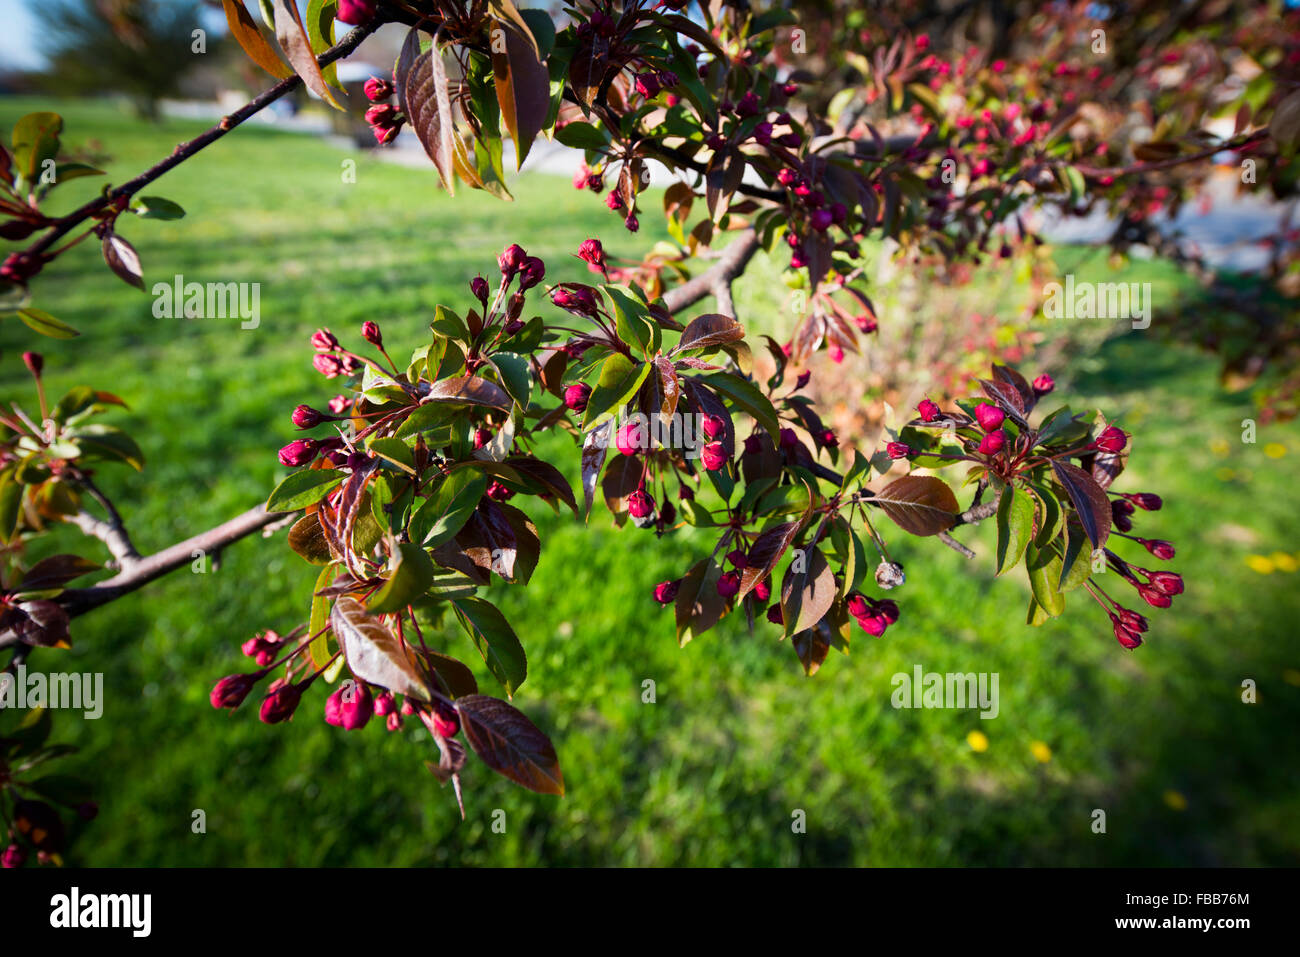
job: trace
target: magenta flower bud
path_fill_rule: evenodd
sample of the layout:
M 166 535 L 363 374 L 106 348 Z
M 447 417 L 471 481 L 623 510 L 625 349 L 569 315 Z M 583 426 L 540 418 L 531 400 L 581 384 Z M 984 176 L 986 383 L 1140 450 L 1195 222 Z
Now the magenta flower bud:
M 829 228 L 833 222 L 833 216 L 829 210 L 823 209 L 816 209 L 811 214 L 809 218 L 809 222 L 813 229 L 819 232 L 823 232 Z
M 797 173 L 792 169 L 788 168 L 782 168 L 777 175 L 778 182 L 782 185 L 788 187 L 792 186 L 798 181 L 799 177 Z
M 45 256 L 16 252 L 7 256 L 0 265 L 0 279 L 4 279 L 15 283 L 22 284 L 39 273 L 45 261 Z
M 680 587 L 680 579 L 673 581 L 664 581 L 655 586 L 653 594 L 656 601 L 663 605 L 671 604 L 677 595 Z
M 498 259 L 498 263 L 502 274 L 508 278 L 512 278 L 519 270 L 527 257 L 525 250 L 517 244 L 512 244 L 506 248 Z
M 594 272 L 604 273 L 606 269 L 606 263 L 602 243 L 597 239 L 587 239 L 579 246 L 578 257 L 589 264 L 589 268 Z
M 380 329 L 375 322 L 367 320 L 361 325 L 361 334 L 364 339 L 371 344 L 382 349 L 382 337 Z
M 1100 435 L 1093 444 L 1096 449 L 1113 454 L 1121 452 L 1127 444 L 1127 435 L 1116 426 L 1108 426 Z
M 779 626 L 784 625 L 783 613 L 780 604 L 774 604 L 769 606 L 766 612 L 766 617 L 768 621 Z
M 1000 429 L 1005 419 L 1005 414 L 1000 408 L 988 403 L 982 403 L 975 407 L 975 416 L 981 428 L 986 432 L 991 432 Z
M 308 464 L 315 459 L 318 449 L 318 444 L 313 440 L 307 439 L 293 441 L 280 449 L 278 455 L 280 463 L 286 467 L 295 468 Z
M 1055 387 L 1054 379 L 1050 375 L 1044 374 L 1036 378 L 1032 384 L 1034 390 L 1037 395 L 1041 397 L 1053 391 Z
M 794 82 L 787 82 L 780 88 L 786 97 L 793 97 L 797 95 L 799 91 L 799 85 Z
M 1149 572 L 1149 585 L 1161 593 L 1171 597 L 1181 594 L 1184 590 L 1183 578 L 1179 574 L 1163 571 Z
M 898 620 L 900 612 L 899 607 L 896 602 L 891 599 L 885 599 L 875 603 L 875 608 L 876 614 L 883 618 L 887 624 L 894 624 Z
M 470 288 L 473 295 L 482 303 L 486 306 L 490 291 L 488 282 L 481 276 L 476 276 L 470 283 Z
M 644 489 L 638 489 L 631 494 L 628 499 L 629 514 L 634 518 L 639 519 L 647 518 L 654 514 L 655 506 L 654 500 Z
M 339 342 L 335 336 L 327 329 L 322 328 L 317 330 L 311 337 L 311 343 L 314 348 L 320 351 L 336 351 L 339 347 Z
M 537 257 L 529 256 L 524 259 L 519 268 L 520 290 L 525 291 L 539 284 L 545 276 L 545 266 L 543 260 Z
M 403 724 L 401 715 L 397 712 L 393 711 L 386 716 L 386 727 L 388 731 L 393 732 L 400 730 Z
M 576 413 L 584 413 L 592 390 L 588 384 L 581 382 L 569 385 L 564 392 L 564 403 L 567 408 Z
M 812 374 L 810 370 L 806 370 L 798 375 L 796 379 L 795 390 L 796 391 L 803 389 L 809 382 Z
M 1005 444 L 1006 436 L 1002 430 L 990 432 L 983 437 L 978 447 L 978 453 L 986 455 L 995 455 L 1002 450 Z
M 44 365 L 44 360 L 42 355 L 36 352 L 29 351 L 22 353 L 22 358 L 24 363 L 33 376 L 37 378 L 41 377 Z
M 20 867 L 24 864 L 27 858 L 26 852 L 19 844 L 9 844 L 0 856 L 0 867 L 7 869 L 12 869 Z
M 760 99 L 752 90 L 744 94 L 735 108 L 736 113 L 741 117 L 749 117 L 757 114 L 759 110 L 761 103 Z
M 617 432 L 615 440 L 616 446 L 622 454 L 630 456 L 635 455 L 639 452 L 648 449 L 649 443 L 649 437 L 645 434 L 645 430 L 640 422 L 635 420 L 627 423 Z
M 264 723 L 271 724 L 279 723 L 290 719 L 301 701 L 302 687 L 298 684 L 287 684 L 275 690 L 264 699 L 259 712 L 259 717 Z
M 506 501 L 515 495 L 515 491 L 497 481 L 493 481 L 489 485 L 486 491 L 486 495 L 494 501 Z
M 739 591 L 741 582 L 739 574 L 735 572 L 727 572 L 720 576 L 716 586 L 718 594 L 725 599 L 729 599 L 735 596 Z
M 382 717 L 386 717 L 394 713 L 396 709 L 396 703 L 392 693 L 386 691 L 375 697 L 374 710 L 375 715 Z
M 917 407 L 919 414 L 923 421 L 927 422 L 931 422 L 938 418 L 940 411 L 939 407 L 933 402 L 927 398 L 922 400 Z
M 1158 495 L 1153 493 L 1124 494 L 1124 499 L 1141 509 L 1152 511 L 1157 511 L 1161 509 L 1163 504 L 1162 498 Z M 1133 511 L 1130 507 L 1129 512 Z
M 1139 634 L 1130 630 L 1120 620 L 1112 617 L 1114 635 L 1124 649 L 1132 650 L 1142 644 L 1142 639 Z
M 367 109 L 364 116 L 367 123 L 373 127 L 381 129 L 388 129 L 397 126 L 399 122 L 397 108 L 391 104 L 376 104 Z
M 660 91 L 660 84 L 658 75 L 655 73 L 644 73 L 636 76 L 635 81 L 635 85 L 637 92 L 647 99 L 655 97 Z
M 323 353 L 319 353 L 313 357 L 313 367 L 324 376 L 331 379 L 339 376 L 344 370 L 343 364 L 337 357 Z
M 375 16 L 376 8 L 374 0 L 339 0 L 336 17 L 339 21 L 352 25 L 360 25 L 368 22 Z
M 264 676 L 265 672 L 241 673 L 227 676 L 218 681 L 210 693 L 210 702 L 213 708 L 226 708 L 235 709 L 242 703 L 256 684 Z
M 1141 598 L 1153 607 L 1160 608 L 1168 608 L 1172 603 L 1171 597 L 1155 588 L 1147 585 L 1140 585 L 1137 590 Z
M 338 714 L 340 727 L 349 731 L 363 728 L 374 712 L 374 700 L 368 685 L 363 682 L 346 683 L 334 693 L 340 696 Z
M 707 444 L 701 449 L 701 459 L 706 470 L 715 471 L 725 468 L 728 459 L 725 447 L 721 441 L 715 441 Z
M 1149 627 L 1149 621 L 1142 615 L 1129 609 L 1120 609 L 1119 614 L 1120 619 L 1128 630 L 1138 633 L 1144 633 L 1148 631 Z
M 1134 506 L 1131 502 L 1123 499 L 1119 499 L 1111 501 L 1112 516 L 1116 518 L 1123 516 L 1129 516 L 1133 515 L 1135 511 Z
M 759 601 L 766 601 L 770 598 L 772 589 L 770 577 L 763 579 L 755 585 L 752 592 Z
M 372 76 L 364 83 L 364 93 L 369 101 L 376 103 L 386 100 L 394 94 L 394 86 L 388 79 L 377 76 Z
M 629 213 L 624 222 L 625 228 L 630 232 L 636 233 L 639 229 L 639 221 L 634 213 Z
M 773 123 L 765 121 L 756 126 L 753 135 L 756 142 L 764 146 L 770 144 L 773 133 Z
M 911 447 L 904 443 L 895 442 L 891 442 L 886 445 L 886 451 L 890 458 L 896 460 L 908 458 L 912 453 Z
M 376 141 L 380 145 L 385 145 L 396 139 L 400 131 L 400 124 L 385 127 L 375 126 L 371 129 Z
M 718 439 L 725 433 L 725 420 L 721 417 L 713 414 L 709 414 L 704 417 L 702 424 L 702 430 L 705 436 L 710 440 Z
M 433 713 L 433 727 L 436 733 L 444 738 L 452 738 L 460 731 L 459 715 L 454 708 L 441 702 L 437 702 L 434 706 Z
M 321 412 L 303 404 L 296 407 L 292 415 L 293 424 L 300 429 L 310 429 L 325 421 L 326 417 Z
M 871 609 L 865 597 L 857 593 L 851 593 L 845 605 L 847 609 L 854 618 L 861 618 L 865 617 L 871 613 Z
M 877 613 L 873 613 L 856 619 L 861 628 L 874 637 L 881 637 L 885 632 L 889 623 L 883 616 Z
M 607 207 L 611 210 L 616 211 L 622 209 L 624 204 L 620 191 L 616 188 L 608 193 L 605 200 Z
M 342 700 L 344 688 L 340 687 L 327 697 L 324 708 L 324 718 L 327 724 L 336 727 L 342 727 L 343 722 L 342 715 Z
M 837 435 L 831 429 L 823 429 L 818 437 L 820 442 L 825 448 L 837 448 L 839 444 Z
M 474 434 L 474 447 L 476 450 L 481 449 L 490 443 L 493 434 L 488 430 L 483 428 L 477 428 Z
M 1171 542 L 1160 540 L 1152 540 L 1140 539 L 1140 541 L 1152 555 L 1162 560 L 1172 560 L 1175 556 L 1175 549 Z
M 739 549 L 733 549 L 724 557 L 738 570 L 744 570 L 747 566 L 747 557 L 745 553 Z

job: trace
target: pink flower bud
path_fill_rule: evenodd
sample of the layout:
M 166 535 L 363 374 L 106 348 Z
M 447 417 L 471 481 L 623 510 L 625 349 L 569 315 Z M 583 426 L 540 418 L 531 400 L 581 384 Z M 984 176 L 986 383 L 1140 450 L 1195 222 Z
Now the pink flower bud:
M 493 481 L 489 485 L 486 491 L 486 495 L 494 501 L 505 501 L 514 496 L 515 491 L 497 481 Z
M 1050 375 L 1044 374 L 1037 377 L 1032 383 L 1035 393 L 1041 397 L 1053 391 L 1055 387 L 1054 379 Z
M 1117 641 L 1125 648 L 1129 650 L 1134 649 L 1142 644 L 1142 639 L 1139 634 L 1126 627 L 1119 618 L 1112 616 L 1113 630 Z
M 725 447 L 721 441 L 715 441 L 705 445 L 701 450 L 701 459 L 707 471 L 716 471 L 724 468 L 728 460 Z
M 824 429 L 819 435 L 820 443 L 827 448 L 837 448 L 839 444 L 837 435 L 831 429 Z
M 1000 429 L 1005 419 L 1005 414 L 1000 408 L 988 403 L 981 403 L 975 407 L 975 417 L 982 429 L 986 432 L 991 432 Z
M 520 290 L 525 291 L 537 285 L 545 278 L 545 266 L 542 259 L 530 256 L 524 259 L 519 268 Z
M 403 724 L 401 715 L 395 711 L 388 714 L 386 718 L 386 729 L 391 732 L 399 731 Z
M 471 292 L 480 302 L 486 304 L 490 291 L 487 281 L 481 276 L 476 276 L 470 283 Z
M 481 449 L 490 443 L 492 437 L 492 433 L 486 429 L 482 428 L 477 428 L 474 433 L 474 447 L 476 450 Z
M 33 376 L 37 378 L 41 377 L 44 365 L 44 360 L 42 355 L 36 352 L 29 351 L 22 353 L 22 358 L 24 363 Z
M 723 418 L 714 414 L 709 414 L 704 417 L 702 424 L 702 430 L 705 436 L 710 440 L 718 439 L 725 433 L 725 422 Z
M 19 844 L 9 844 L 0 856 L 0 867 L 7 869 L 12 869 L 20 867 L 24 864 L 27 858 L 27 853 Z
M 501 271 L 504 276 L 511 278 L 518 272 L 527 256 L 526 252 L 517 244 L 512 244 L 506 248 L 498 259 L 498 263 Z
M 862 629 L 874 637 L 881 637 L 885 632 L 889 624 L 884 617 L 878 614 L 874 613 L 865 616 L 857 617 L 856 620 Z
M 376 103 L 386 100 L 394 94 L 394 86 L 390 81 L 383 77 L 372 76 L 364 83 L 364 93 L 368 100 Z
M 624 204 L 620 191 L 616 188 L 608 193 L 605 201 L 608 208 L 615 211 L 623 208 Z
M 779 604 L 774 604 L 769 606 L 766 612 L 766 617 L 768 621 L 779 626 L 784 624 L 782 609 Z
M 671 604 L 677 595 L 680 587 L 680 579 L 673 581 L 664 581 L 655 586 L 653 594 L 656 601 L 663 605 Z
M 386 717 L 394 713 L 396 709 L 396 704 L 393 695 L 386 691 L 375 697 L 374 704 L 374 714 L 381 717 Z
M 336 337 L 327 329 L 319 329 L 311 336 L 311 343 L 315 349 L 322 351 L 333 351 L 339 349 L 339 343 Z
M 647 449 L 649 445 L 649 438 L 645 433 L 645 428 L 640 422 L 635 420 L 627 423 L 617 432 L 615 442 L 616 446 L 622 454 L 630 456 Z
M 639 229 L 639 222 L 634 213 L 629 213 L 624 221 L 625 228 L 630 232 L 636 233 Z
M 314 460 L 318 451 L 318 444 L 313 440 L 307 439 L 293 441 L 280 449 L 278 455 L 280 463 L 286 467 L 295 468 L 308 464 Z
M 588 263 L 591 271 L 603 273 L 607 270 L 602 243 L 597 239 L 587 239 L 580 245 L 578 253 L 579 258 Z
M 805 370 L 796 377 L 795 390 L 796 391 L 800 390 L 806 386 L 810 380 L 812 374 L 810 370 Z
M 579 315 L 594 316 L 598 310 L 594 292 L 591 287 L 579 285 L 569 285 L 559 286 L 552 290 L 551 297 L 554 304 L 565 310 Z
M 567 408 L 577 413 L 584 413 L 592 390 L 588 384 L 581 382 L 569 385 L 564 392 L 564 403 Z
M 399 122 L 397 108 L 390 104 L 377 104 L 367 109 L 364 116 L 367 123 L 373 127 L 385 130 L 397 126 Z
M 1124 494 L 1124 499 L 1141 509 L 1152 511 L 1157 511 L 1161 509 L 1163 504 L 1162 498 L 1158 495 L 1153 493 Z
M 266 696 L 259 711 L 259 717 L 264 723 L 273 724 L 282 722 L 290 719 L 301 701 L 302 688 L 301 684 L 286 684 Z
M 897 460 L 908 458 L 912 453 L 911 447 L 904 443 L 895 442 L 891 442 L 886 445 L 886 450 L 891 459 Z
M 923 421 L 928 422 L 934 421 L 940 414 L 940 409 L 936 404 L 927 398 L 921 401 L 917 407 L 919 414 Z
M 1116 426 L 1108 426 L 1100 435 L 1093 444 L 1095 449 L 1114 454 L 1121 452 L 1127 444 L 1127 435 Z
M 1168 608 L 1172 603 L 1171 598 L 1166 594 L 1153 587 L 1146 585 L 1142 585 L 1137 588 L 1140 597 L 1150 605 L 1157 608 Z
M 319 353 L 313 357 L 313 367 L 324 376 L 331 379 L 339 376 L 344 370 L 344 365 L 337 357 L 327 354 Z
M 292 415 L 293 424 L 301 429 L 309 429 L 315 427 L 327 418 L 320 412 L 304 404 L 296 407 Z
M 224 677 L 216 684 L 210 693 L 210 703 L 216 709 L 225 708 L 235 709 L 242 703 L 257 683 L 264 676 L 266 672 L 256 672 L 252 673 L 240 673 Z
M 860 594 L 855 592 L 850 594 L 846 603 L 846 608 L 853 617 L 858 618 L 865 617 L 871 613 L 871 609 L 866 598 Z
M 638 93 L 647 99 L 655 97 L 660 91 L 660 85 L 657 73 L 644 73 L 636 76 L 635 81 L 635 87 Z
M 367 320 L 362 324 L 361 331 L 361 335 L 366 341 L 375 346 L 382 348 L 382 337 L 380 329 L 375 322 Z
M 335 17 L 340 21 L 352 25 L 359 25 L 369 22 L 375 15 L 376 9 L 374 0 L 339 0 L 338 10 Z
M 1183 593 L 1184 585 L 1182 577 L 1175 573 L 1163 571 L 1149 572 L 1149 585 L 1161 593 L 1172 597 Z
M 759 601 L 766 601 L 770 598 L 772 589 L 770 577 L 762 580 L 754 586 L 753 593 Z
M 1175 549 L 1171 542 L 1160 540 L 1139 539 L 1140 543 L 1153 555 L 1162 560 L 1172 560 L 1175 556 Z
M 725 599 L 733 598 L 739 591 L 740 587 L 740 577 L 738 573 L 734 572 L 727 572 L 720 576 L 716 586 L 718 594 Z
M 1002 430 L 990 432 L 983 437 L 978 447 L 978 453 L 985 455 L 995 455 L 1002 450 L 1005 444 L 1006 436 Z
M 875 608 L 876 614 L 883 618 L 887 624 L 894 624 L 898 620 L 900 612 L 899 607 L 896 602 L 891 599 L 884 599 L 875 603 Z
M 445 738 L 452 738 L 460 731 L 460 718 L 454 707 L 438 701 L 434 706 L 433 713 L 433 727 L 437 734 Z
M 368 685 L 363 682 L 347 682 L 335 692 L 340 698 L 338 714 L 339 718 L 339 726 L 346 730 L 357 730 L 364 727 L 374 712 L 374 700 Z
M 638 489 L 631 494 L 628 499 L 628 507 L 630 515 L 637 519 L 644 519 L 650 517 L 655 511 L 654 499 L 644 490 Z

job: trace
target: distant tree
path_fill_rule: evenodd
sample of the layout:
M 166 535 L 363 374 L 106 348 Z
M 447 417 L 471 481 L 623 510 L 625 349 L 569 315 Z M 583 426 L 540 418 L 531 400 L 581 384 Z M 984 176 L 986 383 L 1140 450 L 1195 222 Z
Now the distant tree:
M 160 99 L 176 93 L 181 77 L 196 64 L 193 33 L 199 22 L 199 4 L 193 0 L 28 0 L 28 6 L 44 27 L 37 44 L 50 63 L 43 83 L 52 93 L 78 95 L 111 91 L 129 95 L 143 117 L 156 118 Z

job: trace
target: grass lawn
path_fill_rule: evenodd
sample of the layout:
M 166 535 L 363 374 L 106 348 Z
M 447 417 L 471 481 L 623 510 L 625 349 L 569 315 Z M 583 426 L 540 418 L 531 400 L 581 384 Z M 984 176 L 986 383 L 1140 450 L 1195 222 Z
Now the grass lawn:
M 649 592 L 655 582 L 681 574 L 703 540 L 614 531 L 598 509 L 589 528 L 528 503 L 545 545 L 532 588 L 489 590 L 515 625 L 529 654 L 529 678 L 516 700 L 556 741 L 569 793 L 563 800 L 526 793 L 472 761 L 465 776 L 467 820 L 422 765 L 436 750 L 420 726 L 345 734 L 323 724 L 316 694 L 289 726 L 265 727 L 251 708 L 215 714 L 206 697 L 217 677 L 245 667 L 237 646 L 261 627 L 287 628 L 304 617 L 315 572 L 278 540 L 249 539 L 231 548 L 214 574 L 180 573 L 76 622 L 72 652 L 37 652 L 32 668 L 105 672 L 106 706 L 99 722 L 57 714 L 55 738 L 82 746 L 63 768 L 96 781 L 102 814 L 81 826 L 69 860 L 92 865 L 757 864 L 885 865 L 1300 864 L 1300 637 L 1300 577 L 1293 562 L 1247 565 L 1249 555 L 1298 554 L 1300 422 L 1265 429 L 1253 446 L 1239 440 L 1249 398 L 1221 392 L 1213 359 L 1136 332 L 1071 361 L 1070 404 L 1124 412 L 1138 448 L 1120 491 L 1159 491 L 1167 506 L 1136 532 L 1174 540 L 1189 590 L 1172 612 L 1153 613 L 1150 641 L 1133 654 L 1119 649 L 1102 614 L 1076 593 L 1066 616 L 1035 629 L 1023 624 L 1027 585 L 992 578 L 992 522 L 965 536 L 981 557 L 972 563 L 934 542 L 891 538 L 908 568 L 900 622 L 878 642 L 863 636 L 809 680 L 768 625 L 749 636 L 740 615 L 681 650 Z M 291 438 L 290 410 L 334 394 L 311 368 L 308 335 L 321 324 L 354 335 L 362 319 L 378 320 L 395 354 L 420 343 L 435 303 L 464 304 L 468 280 L 514 240 L 547 261 L 549 282 L 586 274 L 571 252 L 589 235 L 631 255 L 659 236 L 649 201 L 641 235 L 629 236 L 597 198 L 545 177 L 519 185 L 517 203 L 438 192 L 435 172 L 382 165 L 298 135 L 242 128 L 147 190 L 182 204 L 186 220 L 124 224 L 153 281 L 260 281 L 262 325 L 241 331 L 236 320 L 154 319 L 150 299 L 111 276 L 90 244 L 58 260 L 36 284 L 36 304 L 84 332 L 76 341 L 40 341 L 53 394 L 83 382 L 120 393 L 132 407 L 111 419 L 135 432 L 150 461 L 142 474 L 100 471 L 142 550 L 154 551 L 262 501 L 281 474 L 274 451 Z M 200 127 L 175 121 L 148 128 L 105 104 L 0 100 L 0 129 L 31 108 L 57 108 L 65 115 L 65 144 L 102 140 L 114 183 L 156 160 Z M 923 669 L 1000 674 L 1001 712 L 984 722 L 974 712 L 893 710 L 891 675 Z M 0 324 L 0 399 L 35 404 L 18 356 L 36 338 L 13 319 Z M 575 478 L 578 456 L 566 437 L 547 445 Z M 444 647 L 477 664 L 470 642 L 452 625 Z M 62 187 L 66 204 L 96 188 L 90 180 Z M 1258 683 L 1258 703 L 1241 703 L 1243 679 Z M 357 159 L 356 184 L 342 182 L 343 160 Z M 206 834 L 191 833 L 194 810 L 206 812 Z M 791 833 L 794 811 L 806 812 L 807 833 Z M 1106 812 L 1106 834 L 1091 831 L 1095 808 Z M 656 682 L 657 703 L 641 703 L 645 680 Z M 70 528 L 47 548 L 76 546 Z M 492 830 L 494 810 L 505 811 L 505 833 Z M 987 737 L 981 752 L 967 742 L 973 730 Z

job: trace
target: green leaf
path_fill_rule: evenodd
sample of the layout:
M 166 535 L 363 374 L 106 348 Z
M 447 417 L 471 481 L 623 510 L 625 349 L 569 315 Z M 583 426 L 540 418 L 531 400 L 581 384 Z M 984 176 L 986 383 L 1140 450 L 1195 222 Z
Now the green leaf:
M 412 515 L 408 531 L 411 541 L 433 548 L 453 538 L 467 522 L 486 491 L 488 480 L 483 472 L 473 469 L 460 469 L 452 472 L 443 478 L 437 488 Z
M 29 308 L 25 308 L 17 311 L 18 318 L 31 329 L 42 335 L 53 338 L 64 339 L 71 338 L 81 335 L 78 331 L 43 311 Z
M 409 473 L 414 473 L 414 458 L 412 449 L 402 440 L 394 437 L 384 437 L 371 440 L 368 444 L 369 451 Z
M 62 118 L 55 112 L 34 112 L 21 117 L 14 126 L 12 140 L 13 148 L 12 152 L 15 166 L 28 182 L 33 184 L 38 180 L 44 161 L 56 159 L 59 149 L 59 135 L 62 130 Z
M 499 373 L 501 382 L 506 391 L 521 407 L 526 409 L 529 403 L 531 394 L 531 379 L 529 373 L 529 362 L 527 358 L 510 352 L 499 352 L 492 355 L 491 361 Z
M 107 460 L 122 461 L 141 471 L 144 466 L 144 456 L 135 440 L 120 429 L 112 426 L 100 424 L 87 424 L 67 431 L 67 437 L 76 440 L 83 450 L 83 458 L 99 458 Z
M 313 595 L 310 614 L 308 634 L 317 636 L 311 640 L 308 651 L 314 667 L 319 670 L 327 666 L 330 658 L 329 649 L 329 635 L 328 628 L 331 605 L 329 599 L 316 594 L 331 585 L 335 576 L 335 569 L 333 565 L 327 565 L 322 570 L 313 588 Z
M 643 316 L 643 309 L 629 297 L 615 287 L 605 287 L 604 292 L 611 303 L 614 314 L 617 334 L 622 340 L 630 345 L 635 345 L 643 354 L 646 350 L 652 337 L 652 328 Z
M 555 139 L 562 144 L 571 148 L 587 150 L 602 150 L 609 144 L 603 133 L 590 123 L 578 121 L 569 123 L 555 131 Z
M 779 423 L 776 411 L 767 397 L 763 395 L 753 383 L 728 373 L 714 373 L 703 377 L 703 381 L 731 400 L 733 405 L 753 417 L 771 436 L 774 442 L 779 442 Z
M 266 507 L 269 512 L 285 512 L 294 511 L 315 504 L 348 476 L 346 472 L 334 469 L 302 469 L 292 473 L 277 486 L 268 499 Z
M 1060 557 L 1050 551 L 1038 549 L 1030 543 L 1026 555 L 1029 580 L 1034 599 L 1047 617 L 1056 617 L 1063 612 L 1065 605 L 1065 598 L 1058 588 L 1062 563 Z
M 433 331 L 450 339 L 468 341 L 470 337 L 469 329 L 465 321 L 458 314 L 442 305 L 438 305 L 435 310 L 435 318 L 431 325 Z
M 997 575 L 1017 566 L 1032 536 L 1034 512 L 1034 498 L 1025 490 L 1017 490 L 1014 486 L 1009 485 L 1004 488 L 998 503 L 997 516 L 998 541 L 997 546 Z
M 9 543 L 17 526 L 24 486 L 15 479 L 13 469 L 9 468 L 0 473 L 0 542 Z
M 387 582 L 367 601 L 366 608 L 371 613 L 393 612 L 405 607 L 428 590 L 433 583 L 434 573 L 434 564 L 422 546 L 408 542 L 399 544 L 398 560 Z
M 161 197 L 151 196 L 140 196 L 133 201 L 130 208 L 141 218 L 147 219 L 170 220 L 175 220 L 183 218 L 185 214 L 184 209 L 174 202 Z
M 634 396 L 652 367 L 650 363 L 634 363 L 619 352 L 609 356 L 602 365 L 597 383 L 589 397 L 583 425 L 583 431 L 590 430 L 623 406 Z
M 438 438 L 446 431 L 446 439 L 450 440 L 451 432 L 450 424 L 458 413 L 456 409 L 442 403 L 426 403 L 415 408 L 394 433 L 394 438 L 403 439 L 419 433 L 436 433 Z M 436 448 L 446 442 L 429 439 L 428 444 Z
M 526 679 L 527 665 L 524 650 L 511 626 L 496 606 L 481 598 L 468 597 L 451 600 L 452 606 L 458 620 L 478 649 L 493 676 L 499 681 L 510 697 Z
M 1087 539 L 1081 528 L 1070 526 L 1067 531 L 1067 535 L 1058 586 L 1058 590 L 1064 593 L 1079 588 L 1092 574 L 1091 553 L 1087 546 Z

